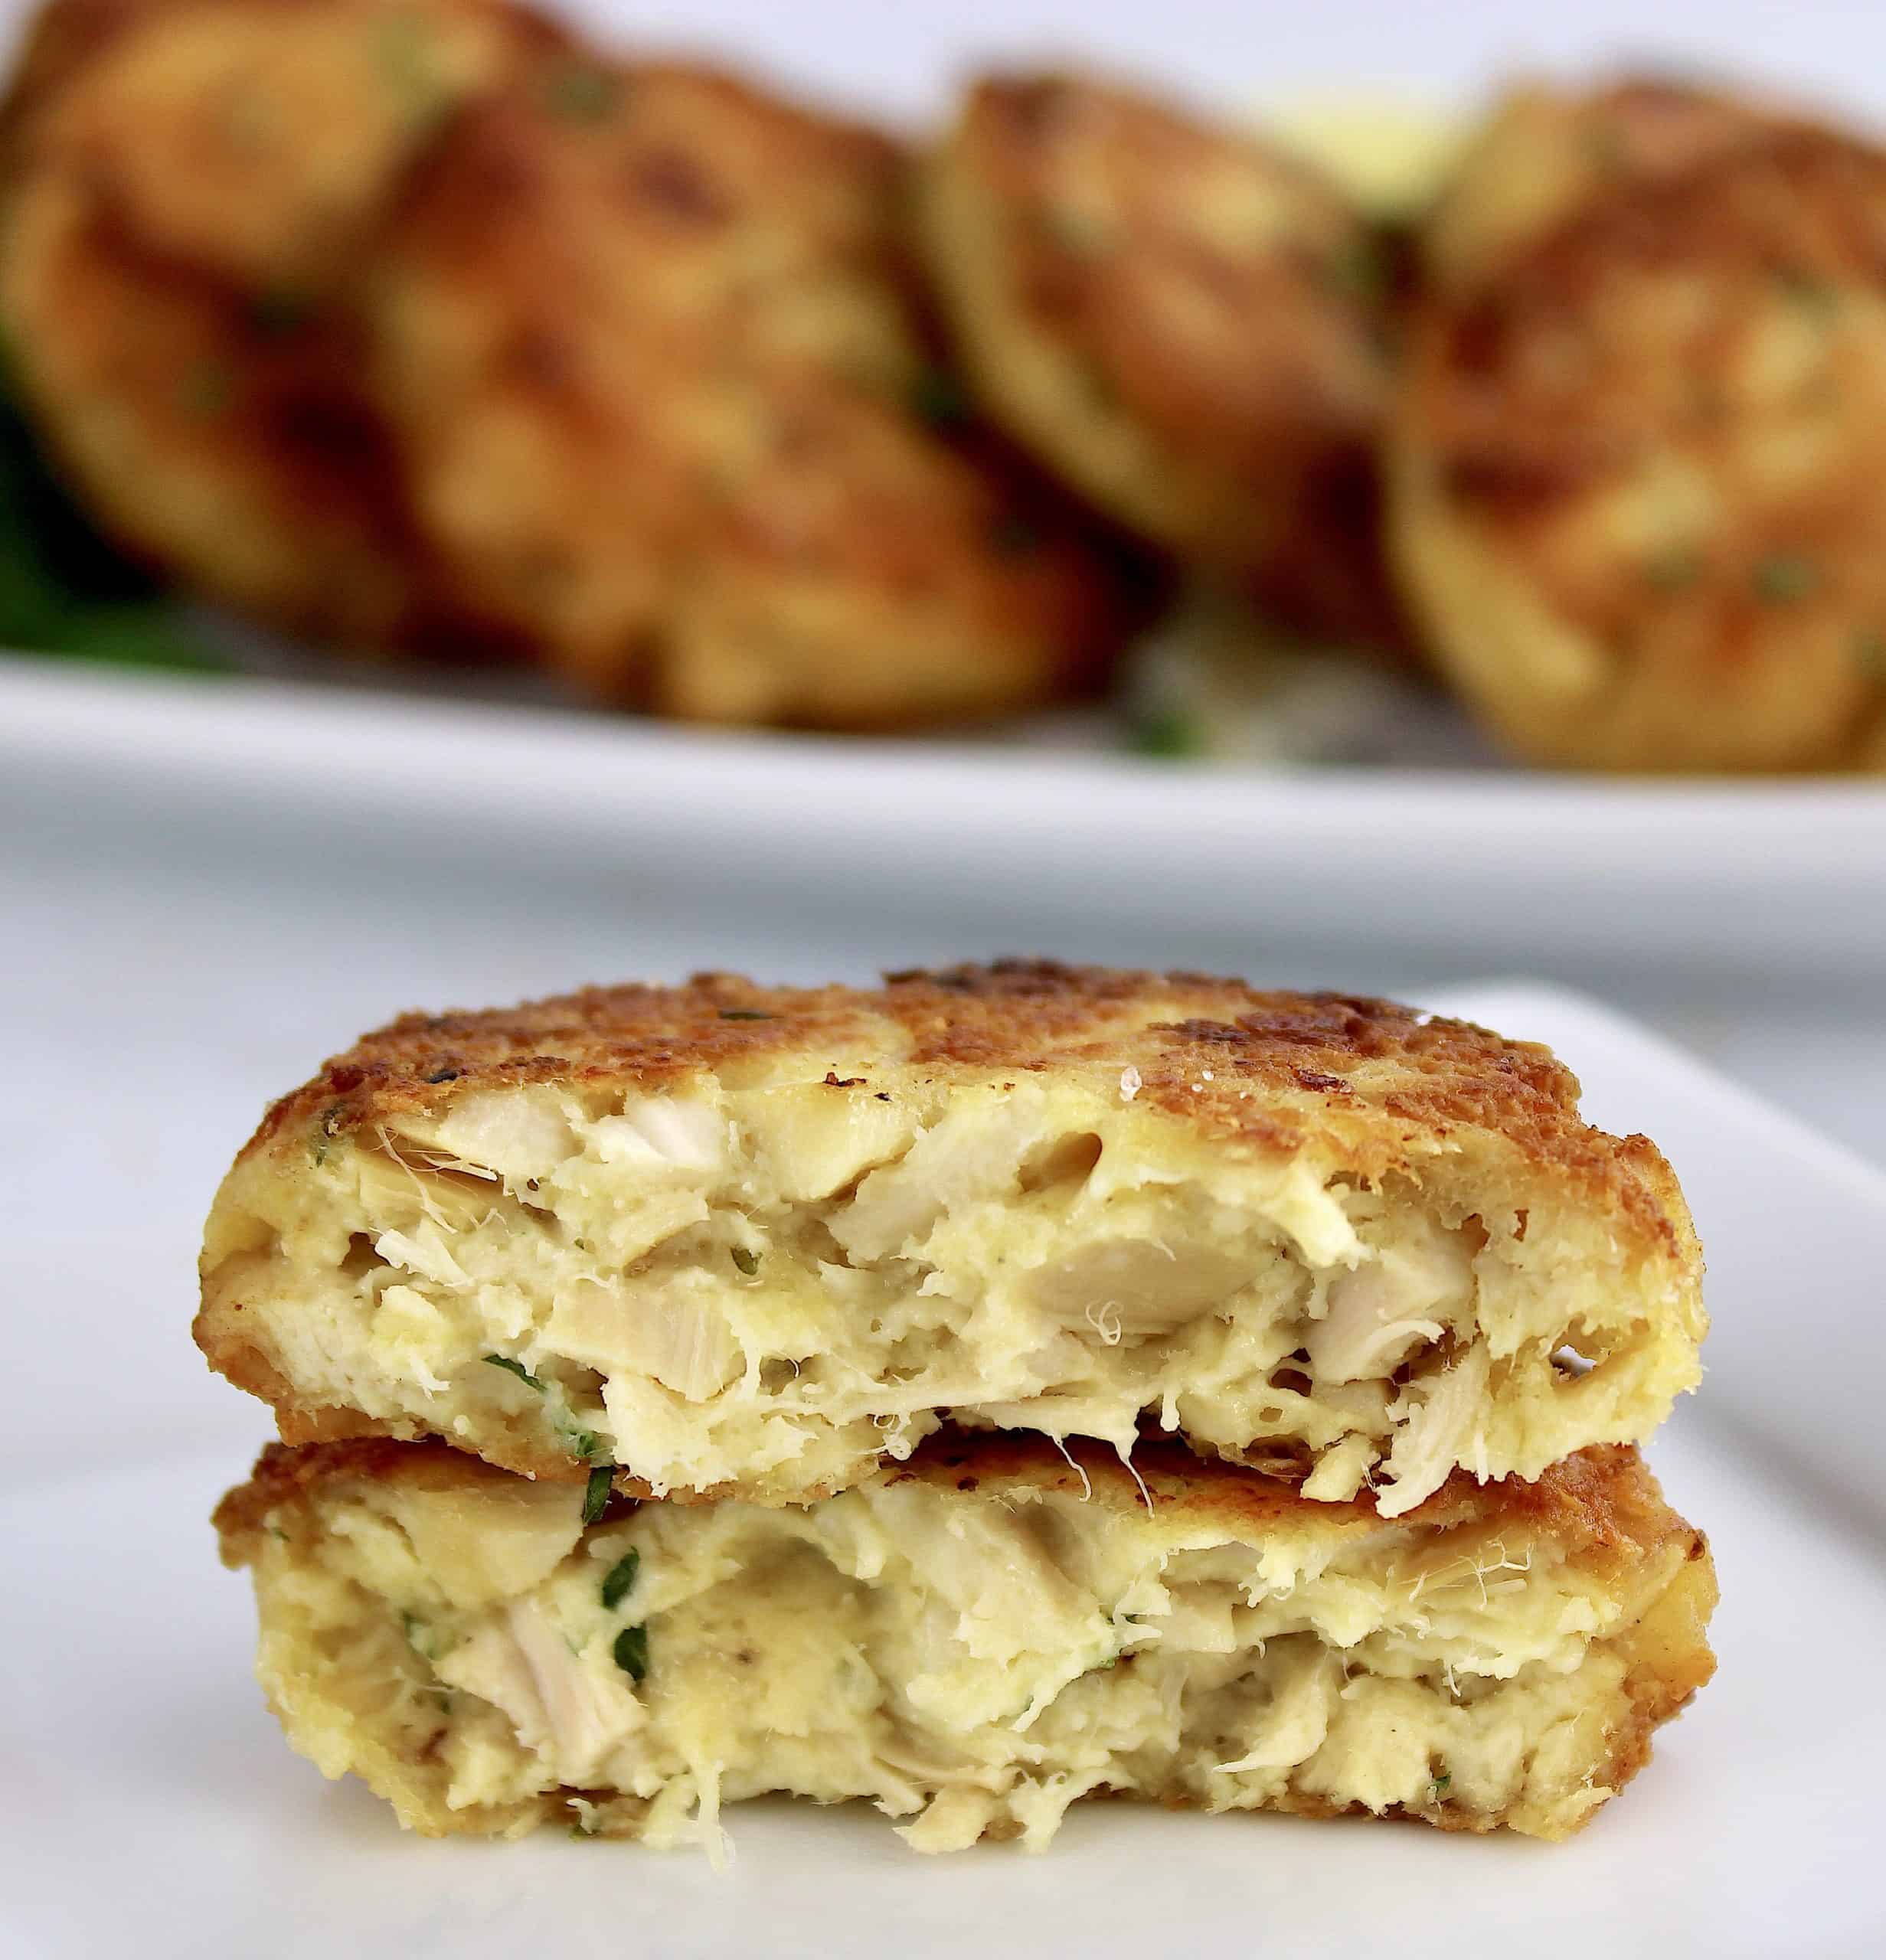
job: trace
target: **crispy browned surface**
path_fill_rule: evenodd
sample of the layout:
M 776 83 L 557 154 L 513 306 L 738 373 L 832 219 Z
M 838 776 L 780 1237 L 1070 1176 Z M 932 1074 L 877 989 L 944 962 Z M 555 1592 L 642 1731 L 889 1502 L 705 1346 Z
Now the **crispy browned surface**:
M 1381 341 L 1384 299 L 1368 230 L 1333 188 L 1302 165 L 1162 100 L 1080 75 L 985 77 L 971 90 L 956 129 L 932 164 L 932 266 L 979 388 L 1011 431 L 1122 518 L 1186 556 L 1254 580 L 1273 607 L 1311 630 L 1379 641 L 1392 636 L 1394 623 L 1376 547 L 1373 451 L 1388 381 Z
M 372 645 L 410 635 L 426 609 L 424 567 L 391 484 L 391 453 L 384 430 L 353 380 L 353 338 L 342 325 L 309 316 L 287 328 L 214 279 L 145 256 L 63 185 L 46 185 L 17 206 L 3 291 L 25 375 L 43 406 L 54 451 L 101 521 L 139 555 L 165 567 L 188 566 L 203 590 L 289 628 Z
M 988 458 L 928 427 L 917 407 L 934 383 L 908 293 L 898 217 L 904 165 L 897 149 L 878 133 L 816 116 L 700 69 L 554 58 L 453 125 L 392 227 L 373 286 L 378 377 L 411 458 L 415 498 L 469 589 L 587 688 L 688 717 L 866 724 L 1007 708 L 1060 697 L 1098 663 L 1113 626 L 1106 583 L 1057 514 L 1030 501 Z
M 1086 1496 L 1126 1512 L 1151 1502 L 1222 1527 L 1244 1543 L 1293 1526 L 1331 1532 L 1380 1533 L 1384 1524 L 1368 1501 L 1322 1502 L 1303 1498 L 1293 1484 L 1219 1461 L 1197 1458 L 1178 1442 L 1147 1439 L 1134 1453 L 1132 1473 L 1105 1445 L 1073 1438 L 1065 1455 L 1045 1437 L 1021 1432 L 970 1432 L 947 1429 L 921 1445 L 907 1463 L 883 1467 L 873 1480 L 892 1484 L 913 1479 L 967 1494 L 1030 1491 Z M 1669 1508 L 1637 1449 L 1613 1446 L 1587 1449 L 1554 1465 L 1535 1481 L 1509 1479 L 1485 1485 L 1458 1471 L 1441 1491 L 1394 1523 L 1397 1530 L 1444 1530 L 1465 1525 L 1501 1527 L 1561 1546 L 1579 1562 L 1606 1572 L 1656 1553 L 1681 1537 L 1692 1560 L 1707 1557 L 1705 1539 Z M 269 1514 L 282 1505 L 338 1484 L 400 1480 L 442 1491 L 505 1479 L 508 1473 L 438 1442 L 407 1442 L 374 1439 L 263 1449 L 247 1481 L 225 1494 L 214 1514 L 228 1563 L 245 1563 Z
M 830 1057 L 833 1093 L 891 1094 L 910 1078 L 972 1080 L 1027 1070 L 1085 1073 L 1113 1083 L 1129 1067 L 1139 1072 L 1136 1098 L 1227 1144 L 1290 1153 L 1313 1142 L 1329 1146 L 1356 1175 L 1374 1180 L 1409 1168 L 1410 1147 L 1492 1139 L 1613 1214 L 1615 1228 L 1656 1251 L 1689 1256 L 1694 1244 L 1669 1168 L 1646 1138 L 1612 1137 L 1580 1120 L 1576 1079 L 1544 1047 L 1381 1001 L 1257 990 L 1234 979 L 1010 961 L 890 975 L 883 988 L 769 988 L 734 975 L 702 974 L 682 987 L 610 987 L 485 1013 L 411 1014 L 368 1037 L 271 1109 L 245 1152 L 343 1135 L 413 1110 L 437 1114 L 455 1099 L 479 1089 L 539 1082 L 606 1089 L 659 1088 L 700 1070 L 735 1078 L 783 1055 Z
M 1064 697 L 1095 681 L 1123 626 L 1118 589 L 1083 524 L 976 433 L 926 415 L 951 394 L 935 375 L 901 241 L 902 158 L 889 141 L 700 67 L 606 60 L 522 8 L 479 0 L 57 0 L 34 26 L 0 130 L 15 220 L 0 273 L 30 404 L 77 490 L 125 545 L 210 593 L 309 633 L 377 643 L 522 649 L 606 699 L 701 718 L 869 726 L 999 711 Z M 250 413 L 253 397 L 278 392 L 282 341 L 322 383 L 286 413 Z
M 8 237 L 0 274 L 11 354 L 49 445 L 96 515 L 135 554 L 241 608 L 300 632 L 369 645 L 468 635 L 472 627 L 441 588 L 430 554 L 407 520 L 391 431 L 360 382 L 364 347 L 339 291 L 378 207 L 424 134 L 399 51 L 419 48 L 441 105 L 493 70 L 507 29 L 476 0 L 253 0 L 243 6 L 162 0 L 59 0 L 37 21 L 8 107 Z
M 1537 760 L 1617 767 L 1774 769 L 1879 766 L 1886 758 L 1886 154 L 1835 133 L 1664 90 L 1644 136 L 1646 105 L 1610 96 L 1582 112 L 1581 132 L 1613 131 L 1616 163 L 1564 179 L 1539 210 L 1472 211 L 1499 188 L 1463 182 L 1439 254 L 1444 273 L 1417 314 L 1394 442 L 1397 559 L 1443 665 L 1513 744 Z M 1564 129 L 1518 119 L 1477 166 L 1525 181 L 1515 145 L 1561 154 Z

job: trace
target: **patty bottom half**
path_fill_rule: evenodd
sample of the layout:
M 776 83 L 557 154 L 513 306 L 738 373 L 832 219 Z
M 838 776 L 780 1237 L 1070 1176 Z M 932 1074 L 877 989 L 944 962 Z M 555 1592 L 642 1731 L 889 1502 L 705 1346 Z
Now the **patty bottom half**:
M 574 1485 L 522 1481 L 442 1446 L 371 1441 L 270 1450 L 217 1513 L 226 1561 L 252 1567 L 261 1619 L 259 1677 L 294 1746 L 331 1777 L 358 1773 L 418 1831 L 516 1835 L 540 1824 L 717 1851 L 721 1805 L 769 1792 L 874 1802 L 919 1849 L 956 1849 L 987 1834 L 1044 1844 L 1077 1797 L 1107 1792 L 1192 1808 L 1404 1814 L 1450 1828 L 1561 1838 L 1579 1827 L 1647 1760 L 1650 1736 L 1712 1673 L 1704 1630 L 1717 1592 L 1705 1540 L 1669 1510 L 1634 1449 L 1592 1449 L 1527 1484 L 1481 1487 L 1460 1476 L 1408 1517 L 1387 1524 L 1364 1504 L 1317 1503 L 1263 1475 L 1151 1445 L 1130 1472 L 1090 1446 L 1064 1459 L 1044 1440 L 943 1435 L 864 1485 L 805 1508 L 636 1502 Z

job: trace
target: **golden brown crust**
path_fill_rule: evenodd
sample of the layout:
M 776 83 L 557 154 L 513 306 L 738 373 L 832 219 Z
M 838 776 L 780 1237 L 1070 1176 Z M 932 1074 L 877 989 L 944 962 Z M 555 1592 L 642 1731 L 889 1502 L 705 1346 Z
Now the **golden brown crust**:
M 1270 607 L 1306 630 L 1375 642 L 1394 638 L 1394 615 L 1375 544 L 1374 449 L 1388 383 L 1381 338 L 1385 299 L 1368 227 L 1335 190 L 1304 165 L 1155 98 L 1088 77 L 1065 74 L 985 77 L 970 90 L 956 129 L 933 161 L 928 201 L 932 267 L 979 387 L 1009 430 L 1118 516 L 1185 556 L 1254 580 Z
M 543 1083 L 615 1092 L 666 1087 L 698 1071 L 756 1070 L 773 1058 L 829 1055 L 833 1093 L 886 1094 L 906 1079 L 983 1080 L 1022 1072 L 1083 1073 L 1115 1085 L 1128 1069 L 1138 1073 L 1133 1096 L 1221 1143 L 1283 1154 L 1320 1145 L 1357 1177 L 1377 1181 L 1469 1138 L 1495 1143 L 1611 1215 L 1615 1228 L 1649 1251 L 1690 1258 L 1694 1240 L 1669 1168 L 1646 1138 L 1610 1137 L 1579 1119 L 1577 1079 L 1543 1047 L 1377 999 L 1257 990 L 1235 980 L 1013 960 L 891 975 L 881 989 L 766 988 L 735 975 L 705 973 L 677 988 L 619 985 L 490 1011 L 407 1015 L 368 1037 L 271 1109 L 244 1152 L 319 1143 L 416 1113 L 436 1117 L 456 1099 L 480 1090 Z
M 1651 122 L 1669 140 L 1646 151 L 1644 103 L 1613 96 L 1583 110 L 1577 129 L 1615 131 L 1618 160 L 1567 181 L 1551 207 L 1471 228 L 1456 219 L 1411 331 L 1409 371 L 1394 436 L 1397 557 L 1443 662 L 1508 738 L 1538 760 L 1626 768 L 1780 769 L 1865 766 L 1886 755 L 1886 567 L 1875 545 L 1886 517 L 1880 439 L 1886 403 L 1886 153 L 1830 132 L 1666 90 Z M 1499 146 L 1479 168 L 1512 173 L 1515 160 Z
M 129 551 L 225 601 L 299 633 L 369 646 L 451 641 L 469 654 L 492 637 L 449 601 L 406 508 L 391 431 L 361 384 L 365 348 L 344 293 L 380 202 L 423 137 L 404 83 L 391 67 L 395 29 L 425 40 L 442 105 L 499 62 L 510 24 L 478 0 L 59 0 L 36 21 L 0 128 L 9 209 L 1 283 L 18 374 L 42 433 L 95 514 Z
M 541 60 L 447 129 L 391 225 L 372 282 L 379 389 L 400 425 L 419 506 L 469 590 L 582 687 L 690 717 L 863 725 L 1013 708 L 1077 691 L 1101 661 L 1117 625 L 1107 582 L 1065 522 L 971 440 L 947 439 L 914 408 L 935 382 L 910 298 L 901 230 L 903 158 L 879 133 L 800 110 L 729 77 L 678 64 L 618 64 L 559 54 Z
M 1385 1527 L 1366 1498 L 1334 1502 L 1305 1499 L 1293 1484 L 1219 1461 L 1196 1457 L 1178 1442 L 1147 1439 L 1134 1451 L 1130 1469 L 1110 1449 L 1089 1439 L 1070 1439 L 1065 1452 L 1038 1434 L 946 1429 L 922 1443 L 907 1462 L 883 1466 L 870 1481 L 891 1485 L 914 1480 L 966 1494 L 1015 1492 L 1089 1497 L 1126 1511 L 1148 1502 L 1217 1524 L 1248 1543 L 1289 1527 L 1378 1534 Z M 1593 1446 L 1564 1459 L 1533 1482 L 1513 1478 L 1484 1485 L 1457 1470 L 1442 1489 L 1395 1522 L 1395 1530 L 1443 1530 L 1466 1525 L 1504 1527 L 1557 1544 L 1580 1563 L 1603 1570 L 1652 1555 L 1681 1538 L 1689 1560 L 1706 1557 L 1706 1540 L 1669 1507 L 1638 1450 L 1629 1446 Z M 213 1516 L 230 1563 L 242 1563 L 271 1511 L 341 1483 L 400 1481 L 436 1491 L 502 1482 L 510 1474 L 436 1440 L 408 1443 L 374 1437 L 263 1449 L 247 1481 L 224 1495 Z M 618 1496 L 640 1498 L 633 1479 L 617 1473 Z
M 606 60 L 521 8 L 472 0 L 58 0 L 35 27 L 0 132 L 14 220 L 3 274 L 31 407 L 79 490 L 126 547 L 212 595 L 307 635 L 451 653 L 531 655 L 607 701 L 696 718 L 870 727 L 1005 711 L 1085 692 L 1098 681 L 1126 626 L 1120 586 L 1084 519 L 973 429 L 932 361 L 903 241 L 904 158 L 888 139 L 698 66 Z

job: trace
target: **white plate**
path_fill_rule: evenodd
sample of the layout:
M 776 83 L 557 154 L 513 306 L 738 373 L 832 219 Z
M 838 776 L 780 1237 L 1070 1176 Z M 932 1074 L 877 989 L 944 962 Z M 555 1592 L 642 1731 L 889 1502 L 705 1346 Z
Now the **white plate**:
M 734 1867 L 717 1877 L 698 1858 L 545 1835 L 516 1847 L 413 1840 L 357 1785 L 328 1785 L 287 1752 L 247 1675 L 252 1629 L 246 1583 L 215 1567 L 206 1513 L 263 1426 L 252 1404 L 201 1377 L 185 1348 L 188 1299 L 170 1236 L 88 1237 L 67 1214 L 28 1205 L 10 1227 L 9 1256 L 26 1313 L 13 1322 L 11 1457 L 0 1460 L 0 1521 L 8 1603 L 0 1629 L 0 1952 L 43 1960 L 98 1956 L 471 1960 L 594 1953 L 878 1960 L 982 1952 L 1085 1960 L 1111 1954 L 1424 1955 L 1794 1956 L 1839 1960 L 1886 1951 L 1886 1883 L 1878 1853 L 1876 1795 L 1886 1719 L 1878 1671 L 1886 1613 L 1886 1436 L 1871 1416 L 1886 1351 L 1877 1303 L 1886 1181 L 1590 1003 L 1548 990 L 1499 987 L 1437 1003 L 1554 1043 L 1585 1076 L 1595 1116 L 1658 1135 L 1678 1162 L 1711 1252 L 1711 1373 L 1654 1452 L 1672 1498 L 1711 1532 L 1726 1593 L 1713 1633 L 1722 1669 L 1629 1791 L 1567 1847 L 1452 1838 L 1415 1828 L 1079 1808 L 1045 1857 L 997 1846 L 936 1862 L 907 1853 L 873 1813 L 763 1805 L 734 1813 Z M 153 1162 L 98 1166 L 100 1193 L 161 1168 L 162 1112 L 140 1107 Z M 197 1067 L 200 1093 L 217 1105 L 249 1069 L 240 1049 Z M 187 1127 L 175 1132 L 194 1175 L 217 1154 Z
M 780 929 L 802 942 L 1025 946 L 1093 941 L 1094 922 L 1162 965 L 1174 946 L 1237 967 L 1313 947 L 1453 963 L 1466 942 L 1479 968 L 1576 972 L 1615 959 L 1875 978 L 1886 969 L 1886 785 L 1848 781 L 1726 784 L 1608 781 L 1531 774 L 1332 769 L 1270 773 L 989 746 L 706 732 L 543 710 L 305 689 L 279 681 L 108 675 L 18 660 L 0 662 L 0 815 L 21 829 L 67 830 L 92 853 L 136 855 L 149 844 L 123 829 L 127 810 L 162 827 L 172 869 L 188 855 L 273 854 L 288 877 L 305 876 L 311 840 L 368 878 L 394 858 L 445 880 L 486 863 L 495 890 L 523 864 L 547 884 L 569 876 L 646 916 L 675 911 L 737 921 L 734 942 Z M 85 828 L 101 808 L 113 826 L 93 839 Z

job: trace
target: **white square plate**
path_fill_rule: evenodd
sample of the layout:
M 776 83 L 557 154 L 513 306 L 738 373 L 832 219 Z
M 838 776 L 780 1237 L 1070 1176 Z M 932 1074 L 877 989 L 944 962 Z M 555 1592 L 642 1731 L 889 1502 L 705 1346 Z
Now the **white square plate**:
M 1726 1594 L 1714 1632 L 1721 1671 L 1629 1792 L 1567 1846 L 1450 1837 L 1412 1827 L 1078 1807 L 1046 1856 L 995 1846 L 935 1861 L 909 1853 L 871 1811 L 760 1805 L 734 1812 L 734 1864 L 717 1876 L 698 1857 L 545 1835 L 514 1846 L 411 1839 L 358 1785 L 328 1785 L 287 1751 L 247 1676 L 252 1625 L 245 1582 L 217 1570 L 206 1515 L 262 1425 L 233 1393 L 172 1394 L 186 1314 L 154 1243 L 82 1242 L 57 1222 L 20 1217 L 9 1245 L 31 1319 L 15 1321 L 12 1447 L 0 1460 L 8 1606 L 0 1625 L 0 1952 L 43 1960 L 106 1955 L 445 1960 L 606 1954 L 914 1960 L 976 1952 L 1085 1960 L 1114 1953 L 1575 1955 L 1861 1956 L 1886 1952 L 1886 1897 L 1875 1805 L 1886 1731 L 1879 1668 L 1886 1609 L 1886 1446 L 1874 1416 L 1886 1346 L 1878 1309 L 1886 1181 L 1626 1023 L 1574 995 L 1516 985 L 1475 990 L 1437 1004 L 1556 1045 L 1583 1074 L 1597 1120 L 1656 1135 L 1678 1164 L 1711 1253 L 1711 1374 L 1654 1451 L 1672 1501 L 1710 1530 Z M 123 1441 L 141 1382 L 152 1402 Z M 53 1357 L 80 1357 L 62 1386 Z

